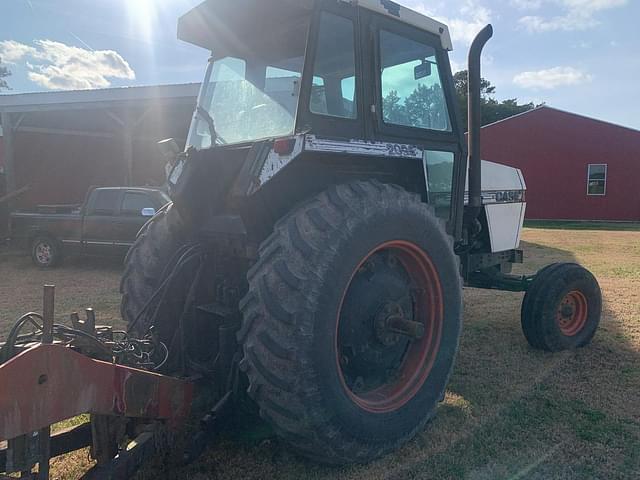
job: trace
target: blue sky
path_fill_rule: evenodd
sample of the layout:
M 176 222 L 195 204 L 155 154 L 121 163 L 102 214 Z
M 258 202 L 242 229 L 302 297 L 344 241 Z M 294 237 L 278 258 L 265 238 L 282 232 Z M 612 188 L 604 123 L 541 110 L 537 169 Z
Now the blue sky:
M 551 106 L 640 129 L 640 99 L 638 92 L 640 73 L 640 0 L 401 0 L 402 4 L 436 17 L 449 25 L 452 31 L 455 49 L 451 56 L 455 69 L 464 67 L 468 46 L 474 34 L 487 22 L 493 23 L 496 34 L 486 50 L 483 75 L 496 86 L 498 99 L 517 97 L 521 101 L 545 102 Z M 196 82 L 201 79 L 208 52 L 176 40 L 176 19 L 196 4 L 201 0 L 0 0 L 0 55 L 14 74 L 8 79 L 14 93 L 47 90 L 170 83 Z

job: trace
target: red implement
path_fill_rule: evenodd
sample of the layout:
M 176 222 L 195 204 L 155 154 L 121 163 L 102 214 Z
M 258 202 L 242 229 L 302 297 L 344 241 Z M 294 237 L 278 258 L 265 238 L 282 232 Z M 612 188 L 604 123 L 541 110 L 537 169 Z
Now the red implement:
M 55 423 L 84 413 L 164 420 L 171 426 L 178 426 L 189 414 L 193 393 L 193 385 L 186 381 L 124 366 L 92 359 L 61 345 L 40 344 L 23 352 L 4 364 L 0 365 L 0 440 L 10 439 L 39 430 Z

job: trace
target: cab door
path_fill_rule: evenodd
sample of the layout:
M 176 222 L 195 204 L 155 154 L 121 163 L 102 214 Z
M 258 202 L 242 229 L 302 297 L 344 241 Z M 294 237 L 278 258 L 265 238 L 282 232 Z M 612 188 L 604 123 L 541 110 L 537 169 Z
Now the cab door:
M 145 192 L 137 191 L 124 191 L 122 197 L 115 229 L 116 235 L 115 247 L 117 251 L 126 251 L 132 246 L 135 241 L 137 234 L 143 226 L 156 211 L 157 205 L 151 195 Z
M 117 189 L 100 189 L 92 192 L 84 214 L 82 228 L 82 243 L 84 250 L 88 253 L 93 253 L 102 254 L 112 252 L 116 239 L 117 233 L 114 225 L 117 215 L 122 194 L 122 191 Z
M 316 9 L 310 31 L 297 118 L 297 130 L 310 130 L 323 138 L 362 139 L 364 135 L 361 70 L 361 51 L 357 47 L 360 41 L 359 34 L 358 9 L 353 2 L 337 2 L 333 0 L 321 0 L 316 3 Z
M 447 221 L 450 233 L 455 232 L 458 221 L 456 214 L 461 208 L 459 188 L 461 171 L 465 170 L 463 136 L 459 125 L 454 87 L 447 52 L 443 49 L 438 36 L 378 13 L 361 10 L 361 37 L 369 39 L 361 45 L 365 52 L 363 68 L 369 73 L 371 80 L 365 90 L 365 100 L 369 106 L 370 113 L 367 117 L 366 130 L 370 140 L 388 142 L 402 148 L 407 145 L 418 147 L 422 150 L 426 192 L 425 200 L 434 205 L 437 215 Z

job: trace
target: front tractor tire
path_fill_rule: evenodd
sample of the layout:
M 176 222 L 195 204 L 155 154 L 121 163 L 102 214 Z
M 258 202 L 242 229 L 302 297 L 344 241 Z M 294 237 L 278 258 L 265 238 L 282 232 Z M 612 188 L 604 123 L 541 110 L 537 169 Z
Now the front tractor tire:
M 547 266 L 539 272 L 524 297 L 521 314 L 522 329 L 528 342 L 533 348 L 554 352 L 580 348 L 590 344 L 599 326 L 602 308 L 602 297 L 600 288 L 594 276 L 582 266 L 572 263 L 558 263 Z
M 444 394 L 458 348 L 461 327 L 462 289 L 457 258 L 443 224 L 420 198 L 396 186 L 372 182 L 359 182 L 330 188 L 278 221 L 274 233 L 262 244 L 258 261 L 248 273 L 249 290 L 241 305 L 244 321 L 238 336 L 245 355 L 240 367 L 247 372 L 250 383 L 249 392 L 260 408 L 261 415 L 302 455 L 331 464 L 364 463 L 394 450 L 412 438 L 433 415 Z

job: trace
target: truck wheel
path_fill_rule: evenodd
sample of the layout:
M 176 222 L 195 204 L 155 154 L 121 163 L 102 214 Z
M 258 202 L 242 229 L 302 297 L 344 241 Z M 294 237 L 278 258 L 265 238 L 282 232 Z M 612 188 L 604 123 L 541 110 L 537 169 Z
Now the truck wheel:
M 249 393 L 260 407 L 261 415 L 300 453 L 316 460 L 336 464 L 367 462 L 401 446 L 415 435 L 435 413 L 436 407 L 444 394 L 458 348 L 461 326 L 462 290 L 457 257 L 442 223 L 421 199 L 399 187 L 370 181 L 333 187 L 292 211 L 276 225 L 274 232 L 261 247 L 258 263 L 248 272 L 249 292 L 241 303 L 244 321 L 238 336 L 245 355 L 240 367 L 247 372 L 250 382 Z
M 587 270 L 581 266 L 573 263 L 558 263 L 546 267 L 539 272 L 525 296 L 523 303 L 521 315 L 522 328 L 528 342 L 533 348 L 550 351 L 559 351 L 583 347 L 589 344 L 595 335 L 601 318 L 602 302 L 601 290 L 595 277 Z
M 52 268 L 58 265 L 62 258 L 62 249 L 60 243 L 50 236 L 41 236 L 34 239 L 32 243 L 32 259 L 35 265 L 42 269 Z
M 121 303 L 121 316 L 137 334 L 145 334 L 149 328 L 150 316 L 142 314 L 148 303 L 162 282 L 162 277 L 167 265 L 183 243 L 179 218 L 172 206 L 168 206 L 151 219 L 141 230 L 134 244 L 129 251 L 125 259 L 125 270 L 120 283 Z M 161 316 L 166 318 L 166 322 L 161 319 L 155 319 L 161 325 L 167 323 L 167 328 L 172 332 L 175 328 L 175 318 L 169 318 L 173 314 L 167 310 L 159 312 Z

